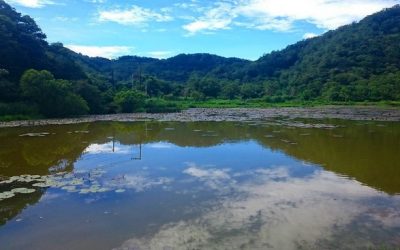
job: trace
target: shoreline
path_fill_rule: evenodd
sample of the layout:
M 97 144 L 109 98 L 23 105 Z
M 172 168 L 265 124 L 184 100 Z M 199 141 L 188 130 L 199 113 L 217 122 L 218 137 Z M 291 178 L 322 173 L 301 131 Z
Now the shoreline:
M 199 121 L 242 121 L 263 120 L 280 117 L 295 118 L 326 119 L 361 120 L 366 121 L 391 121 L 395 122 L 400 121 L 400 109 L 396 108 L 364 107 L 307 107 L 303 108 L 194 108 L 175 113 L 141 113 L 119 114 L 92 115 L 74 118 L 47 119 L 31 120 L 24 120 L 4 122 L 0 122 L 0 128 L 12 127 L 31 126 L 56 125 L 84 123 L 102 121 L 119 121 L 123 122 L 144 121 L 152 120 L 159 121 L 194 122 Z

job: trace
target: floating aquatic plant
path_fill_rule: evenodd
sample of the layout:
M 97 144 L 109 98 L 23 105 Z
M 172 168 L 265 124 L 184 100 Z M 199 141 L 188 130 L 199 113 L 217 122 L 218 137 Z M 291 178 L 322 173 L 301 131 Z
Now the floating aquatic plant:
M 44 183 L 41 182 L 37 183 L 36 183 L 31 186 L 35 187 L 37 187 L 44 188 L 52 186 L 48 183 Z
M 169 181 L 161 179 L 151 181 L 142 177 L 118 178 L 114 178 L 110 181 L 102 180 L 102 178 L 106 173 L 105 169 L 98 168 L 88 171 L 76 171 L 75 173 L 61 172 L 48 175 L 27 175 L 13 176 L 6 180 L 0 182 L 0 185 L 3 184 L 7 186 L 13 185 L 14 189 L 7 191 L 0 194 L 0 201 L 6 199 L 13 197 L 18 194 L 27 194 L 32 193 L 41 188 L 53 188 L 72 193 L 87 194 L 108 192 L 113 191 L 116 193 L 122 193 L 127 191 L 123 188 L 128 187 L 133 188 L 139 191 L 154 185 L 160 185 Z M 29 185 L 32 187 L 15 187 L 17 184 Z
M 40 132 L 38 133 L 29 133 L 18 135 L 21 137 L 43 137 L 47 135 L 50 135 L 50 133 L 46 132 Z
M 32 193 L 36 191 L 35 189 L 23 188 L 14 188 L 16 189 L 12 189 L 11 192 L 14 193 L 18 193 L 25 194 Z
M 60 189 L 67 191 L 68 192 L 77 192 L 80 191 L 76 189 L 76 186 L 64 186 Z
M 0 200 L 11 198 L 15 196 L 15 195 L 14 193 L 10 191 L 5 191 L 7 192 L 0 193 Z

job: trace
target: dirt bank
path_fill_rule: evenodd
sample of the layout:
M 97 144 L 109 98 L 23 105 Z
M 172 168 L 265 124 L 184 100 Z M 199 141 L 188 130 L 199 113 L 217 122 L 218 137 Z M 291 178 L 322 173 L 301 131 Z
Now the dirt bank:
M 263 109 L 245 108 L 223 109 L 190 109 L 177 113 L 151 114 L 144 113 L 124 114 L 100 115 L 94 115 L 77 118 L 55 119 L 48 119 L 24 121 L 0 122 L 0 127 L 35 126 L 39 125 L 60 124 L 66 124 L 81 123 L 99 121 L 139 121 L 148 120 L 171 121 L 235 121 L 258 120 L 265 120 L 269 118 L 281 117 L 298 118 L 313 118 L 317 119 L 330 118 L 357 120 L 397 121 L 400 121 L 400 109 L 392 108 L 364 107 L 313 107 L 309 108 L 269 108 Z

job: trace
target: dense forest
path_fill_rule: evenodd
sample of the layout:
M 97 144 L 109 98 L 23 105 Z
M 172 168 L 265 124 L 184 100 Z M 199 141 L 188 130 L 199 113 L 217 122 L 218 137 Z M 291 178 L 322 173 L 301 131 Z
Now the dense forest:
M 26 117 L 61 117 L 91 114 L 146 111 L 150 112 L 171 111 L 179 109 L 178 101 L 187 100 L 205 101 L 210 99 L 243 100 L 257 99 L 261 102 L 272 103 L 291 101 L 322 101 L 326 102 L 373 101 L 400 101 L 400 6 L 398 5 L 367 17 L 359 22 L 350 24 L 328 32 L 321 36 L 301 41 L 282 50 L 266 54 L 254 62 L 237 58 L 226 58 L 209 54 L 181 54 L 168 59 L 159 59 L 131 56 L 124 56 L 117 59 L 93 58 L 76 53 L 66 48 L 60 43 L 49 44 L 44 33 L 31 17 L 16 12 L 11 6 L 0 0 L 0 117 L 8 115 Z

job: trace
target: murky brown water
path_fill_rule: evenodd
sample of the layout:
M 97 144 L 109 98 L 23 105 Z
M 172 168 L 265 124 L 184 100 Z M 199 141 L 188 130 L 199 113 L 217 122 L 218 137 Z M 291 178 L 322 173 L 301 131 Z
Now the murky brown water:
M 155 122 L 120 123 L 112 122 L 0 129 L 0 249 L 262 249 L 375 249 L 400 247 L 400 122 L 356 122 L 332 120 L 319 121 L 311 120 L 272 120 L 267 122 L 203 122 L 189 123 Z

